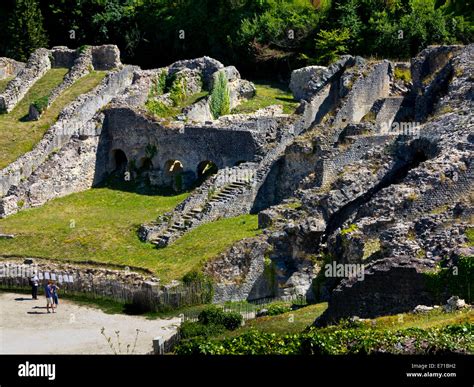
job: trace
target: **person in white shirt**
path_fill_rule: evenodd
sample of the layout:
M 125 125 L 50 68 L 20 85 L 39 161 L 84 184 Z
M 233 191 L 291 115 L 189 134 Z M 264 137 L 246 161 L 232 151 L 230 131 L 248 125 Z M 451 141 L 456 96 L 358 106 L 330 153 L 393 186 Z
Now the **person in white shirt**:
M 39 281 L 39 279 L 36 273 L 31 277 L 30 281 L 32 289 L 32 299 L 37 300 Z

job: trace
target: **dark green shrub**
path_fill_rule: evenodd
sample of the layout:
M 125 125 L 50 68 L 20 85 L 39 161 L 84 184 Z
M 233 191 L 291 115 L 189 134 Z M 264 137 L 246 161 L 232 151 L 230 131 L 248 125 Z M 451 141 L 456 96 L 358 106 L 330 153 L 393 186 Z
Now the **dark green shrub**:
M 186 321 L 181 324 L 179 331 L 180 331 L 181 339 L 185 340 L 193 338 L 208 338 L 222 333 L 228 330 L 234 330 L 240 327 L 243 319 L 241 315 L 235 312 L 227 313 L 214 306 L 210 306 L 201 312 L 198 317 L 198 321 L 194 322 Z
M 232 331 L 236 329 L 242 325 L 243 317 L 240 313 L 236 312 L 226 312 L 225 314 L 224 312 L 224 317 L 223 324 L 226 329 Z
M 48 106 L 49 98 L 48 96 L 44 96 L 35 100 L 32 104 L 36 109 L 39 113 L 43 113 L 47 108 Z
M 213 87 L 210 98 L 210 109 L 213 117 L 216 119 L 219 117 L 230 113 L 230 97 L 227 79 L 224 72 L 220 71 L 217 76 L 217 79 L 215 79 Z
M 322 30 L 318 33 L 315 45 L 318 53 L 319 62 L 326 64 L 334 62 L 339 56 L 339 55 L 347 53 L 348 49 L 347 45 L 350 38 L 350 31 L 345 28 L 343 29 L 336 29 L 328 31 Z
M 202 324 L 208 325 L 206 324 L 224 325 L 225 317 L 225 313 L 220 309 L 215 306 L 211 306 L 201 311 L 201 312 L 198 317 L 198 321 Z

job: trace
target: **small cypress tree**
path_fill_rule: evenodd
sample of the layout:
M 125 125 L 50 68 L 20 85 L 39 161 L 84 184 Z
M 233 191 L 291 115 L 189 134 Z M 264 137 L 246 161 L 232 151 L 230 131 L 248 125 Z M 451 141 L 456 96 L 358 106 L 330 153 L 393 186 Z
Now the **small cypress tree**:
M 9 56 L 20 61 L 26 61 L 33 50 L 38 48 L 47 46 L 48 40 L 43 24 L 43 17 L 37 0 L 16 0 L 15 7 L 9 19 L 8 28 L 8 35 L 10 38 L 7 51 Z
M 216 119 L 219 117 L 230 113 L 230 94 L 227 79 L 224 72 L 220 71 L 214 83 L 210 99 L 210 109 L 213 117 Z

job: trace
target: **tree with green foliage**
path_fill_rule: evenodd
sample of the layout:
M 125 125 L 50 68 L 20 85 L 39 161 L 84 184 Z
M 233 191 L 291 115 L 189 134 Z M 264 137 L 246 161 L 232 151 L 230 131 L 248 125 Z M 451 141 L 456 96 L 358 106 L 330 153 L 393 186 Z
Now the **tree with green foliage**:
M 315 46 L 317 51 L 318 57 L 320 62 L 326 64 L 334 62 L 340 54 L 347 53 L 347 45 L 350 38 L 350 31 L 347 29 L 335 29 L 330 31 L 322 30 L 318 33 Z
M 230 95 L 228 86 L 228 82 L 225 73 L 222 71 L 220 71 L 215 79 L 212 91 L 210 98 L 210 109 L 213 117 L 216 119 L 219 117 L 230 113 Z
M 43 17 L 37 0 L 16 0 L 15 7 L 13 12 L 10 16 L 8 26 L 8 35 L 10 40 L 7 51 L 9 56 L 20 61 L 26 61 L 31 53 L 36 49 L 42 47 L 46 47 L 48 42 L 47 36 L 43 24 Z
M 356 0 L 349 0 L 349 1 L 336 5 L 336 12 L 339 14 L 338 19 L 338 28 L 343 30 L 349 31 L 349 38 L 346 43 L 352 52 L 353 52 L 359 48 L 363 41 L 363 37 L 362 32 L 364 27 L 360 16 L 358 12 L 358 8 L 360 7 L 360 2 Z
M 12 48 L 8 55 L 23 59 L 35 48 L 45 44 L 44 39 L 39 44 L 37 37 L 44 36 L 38 4 L 46 21 L 51 45 L 65 45 L 76 47 L 86 44 L 118 44 L 125 62 L 137 64 L 147 68 L 167 65 L 175 60 L 206 55 L 227 63 L 233 63 L 244 73 L 265 77 L 268 72 L 283 75 L 293 68 L 334 60 L 341 51 L 356 55 L 406 59 L 430 44 L 470 43 L 474 40 L 473 7 L 463 0 L 196 0 L 171 1 L 167 0 L 77 0 L 72 7 L 69 0 L 18 0 L 16 10 L 10 19 L 14 27 L 0 29 L 4 43 L 0 39 L 0 52 Z M 39 26 L 30 34 L 26 24 Z M 75 31 L 75 40 L 70 39 L 70 29 Z

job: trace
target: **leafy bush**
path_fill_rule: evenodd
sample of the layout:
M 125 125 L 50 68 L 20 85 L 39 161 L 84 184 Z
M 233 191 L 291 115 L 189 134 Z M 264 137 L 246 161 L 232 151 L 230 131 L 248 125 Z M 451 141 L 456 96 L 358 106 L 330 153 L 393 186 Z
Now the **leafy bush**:
M 242 325 L 243 318 L 241 314 L 237 312 L 226 312 L 224 318 L 223 324 L 226 329 L 232 331 L 238 328 Z
M 243 318 L 238 312 L 225 312 L 221 309 L 211 305 L 199 313 L 197 322 L 193 322 L 185 321 L 180 327 L 181 339 L 188 339 L 198 337 L 206 337 L 206 338 L 214 336 L 224 332 L 227 330 L 234 330 L 241 326 Z
M 350 38 L 350 33 L 349 29 L 337 29 L 326 31 L 327 30 L 322 30 L 318 33 L 315 46 L 317 51 L 318 55 L 319 62 L 326 64 L 334 62 L 339 56 L 339 55 L 347 53 L 348 49 L 347 44 Z
M 198 321 L 202 324 L 222 324 L 223 322 L 223 316 L 224 312 L 220 309 L 215 306 L 211 306 L 201 311 L 201 312 L 198 317 Z
M 267 309 L 267 315 L 270 316 L 274 316 L 286 313 L 292 310 L 291 305 L 283 303 L 273 303 L 269 305 L 264 309 Z
M 216 80 L 215 80 L 210 98 L 210 109 L 213 117 L 216 119 L 219 117 L 230 113 L 230 97 L 227 79 L 223 71 L 219 72 Z
M 40 114 L 44 112 L 47 108 L 48 106 L 49 98 L 48 96 L 44 96 L 35 100 L 32 104 Z
M 469 323 L 451 325 L 441 328 L 431 328 L 425 329 L 411 328 L 395 331 L 366 328 L 362 329 L 346 329 L 336 326 L 334 330 L 323 330 L 313 329 L 306 333 L 282 335 L 261 332 L 253 330 L 238 336 L 221 340 L 207 340 L 202 337 L 185 341 L 179 344 L 176 349 L 176 354 L 202 354 L 225 355 L 235 354 L 252 355 L 278 354 L 282 355 L 297 354 L 328 355 L 386 353 L 428 354 L 460 352 L 465 353 L 474 353 L 474 324 Z
M 198 321 L 202 324 L 207 325 L 220 325 L 224 326 L 228 330 L 234 330 L 240 326 L 243 319 L 240 313 L 234 312 L 225 312 L 221 309 L 213 306 L 207 308 L 200 313 L 198 317 Z

